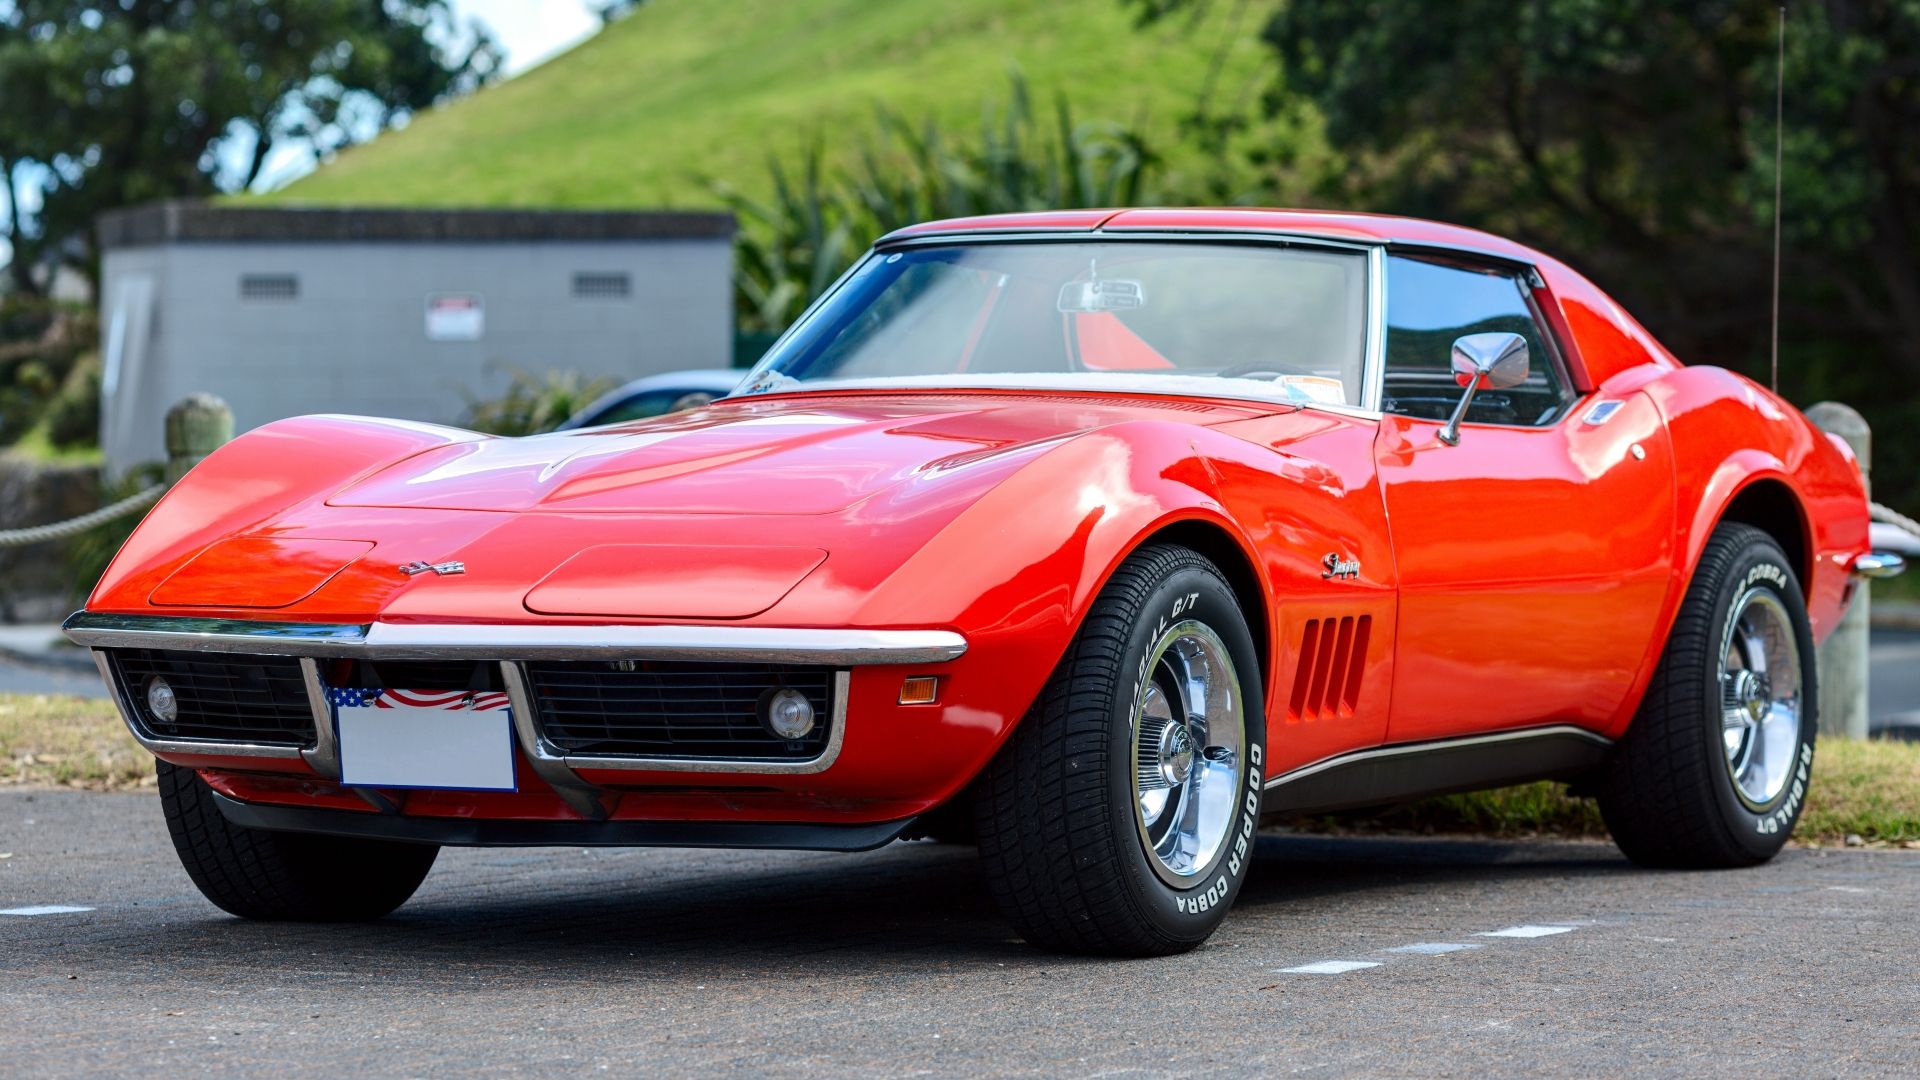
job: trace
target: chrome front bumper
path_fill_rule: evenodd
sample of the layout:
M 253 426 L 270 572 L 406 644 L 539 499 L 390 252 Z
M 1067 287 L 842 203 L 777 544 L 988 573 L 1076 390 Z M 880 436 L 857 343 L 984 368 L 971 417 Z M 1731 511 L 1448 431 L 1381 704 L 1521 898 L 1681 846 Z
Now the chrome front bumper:
M 70 640 L 87 647 L 135 647 L 319 658 L 525 660 L 663 659 L 857 665 L 936 663 L 960 658 L 968 646 L 959 633 L 937 630 L 880 630 L 709 626 L 553 625 L 431 623 L 311 624 L 164 616 L 111 615 L 82 611 L 71 616 L 63 626 Z
M 64 627 L 70 640 L 93 649 L 98 667 L 134 738 L 155 754 L 301 759 L 319 776 L 338 781 L 341 773 L 331 709 L 318 663 L 322 659 L 428 660 L 459 659 L 499 663 L 509 698 L 517 742 L 532 769 L 583 815 L 598 820 L 607 813 L 598 789 L 581 779 L 577 770 L 782 774 L 809 774 L 826 770 L 839 755 L 844 734 L 852 665 L 936 664 L 956 659 L 966 652 L 966 639 L 951 631 L 688 626 L 624 626 L 468 624 L 304 624 L 162 616 L 109 615 L 82 611 L 69 618 Z M 545 740 L 524 669 L 525 661 L 642 659 L 793 663 L 836 667 L 828 743 L 818 756 L 802 761 L 660 758 L 571 754 Z M 115 676 L 106 648 L 140 648 L 297 657 L 317 733 L 314 745 L 299 748 L 219 740 L 166 739 L 146 730 Z
M 1856 557 L 1851 567 L 1852 573 L 1858 577 L 1873 580 L 1882 580 L 1900 576 L 1905 570 L 1908 563 L 1902 554 L 1888 551 L 1872 551 Z

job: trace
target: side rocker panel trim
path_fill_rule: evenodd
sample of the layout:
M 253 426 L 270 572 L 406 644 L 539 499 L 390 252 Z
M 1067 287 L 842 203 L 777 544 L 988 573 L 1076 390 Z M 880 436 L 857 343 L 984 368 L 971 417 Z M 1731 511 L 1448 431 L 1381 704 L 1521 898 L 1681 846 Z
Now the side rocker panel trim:
M 1267 780 L 1262 813 L 1316 812 L 1381 804 L 1531 780 L 1565 778 L 1598 764 L 1612 747 L 1613 741 L 1586 729 L 1567 725 L 1552 726 L 1376 748 L 1333 757 Z

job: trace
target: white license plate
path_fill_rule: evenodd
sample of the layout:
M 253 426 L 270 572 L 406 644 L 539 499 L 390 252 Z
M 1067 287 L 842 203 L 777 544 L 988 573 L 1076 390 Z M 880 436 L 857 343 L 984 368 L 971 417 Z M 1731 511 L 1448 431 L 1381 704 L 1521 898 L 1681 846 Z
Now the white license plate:
M 343 783 L 351 786 L 502 791 L 515 791 L 513 740 L 510 710 L 505 693 L 338 688 L 327 692 L 333 704 Z

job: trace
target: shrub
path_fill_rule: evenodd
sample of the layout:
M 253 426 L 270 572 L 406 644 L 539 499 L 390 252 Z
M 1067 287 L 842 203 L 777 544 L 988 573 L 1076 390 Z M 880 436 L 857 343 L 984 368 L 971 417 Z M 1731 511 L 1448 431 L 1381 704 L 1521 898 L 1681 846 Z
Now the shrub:
M 879 109 L 874 130 L 860 141 L 853 168 L 829 173 L 823 148 L 817 141 L 792 164 L 771 160 L 772 197 L 757 200 L 722 182 L 709 183 L 742 222 L 736 241 L 736 311 L 740 331 L 777 332 L 789 324 L 879 235 L 922 220 L 979 214 L 1151 203 L 1162 196 L 1156 182 L 1159 160 L 1140 134 L 1117 123 L 1077 122 L 1064 98 L 1056 98 L 1050 119 L 1036 116 L 1025 82 L 1015 75 L 1008 104 L 987 110 L 976 138 L 949 141 L 930 120 L 917 125 L 893 110 Z
M 98 355 L 88 355 L 80 359 L 64 385 L 50 402 L 45 419 L 48 441 L 55 447 L 63 450 L 98 444 L 101 404 L 101 369 Z
M 552 430 L 582 408 L 617 385 L 607 377 L 588 379 L 574 372 L 550 371 L 539 375 L 516 369 L 504 396 L 488 401 L 470 400 L 463 424 L 474 430 L 502 436 L 523 436 Z
M 97 366 L 98 320 L 91 311 L 32 297 L 9 296 L 0 299 L 0 446 L 15 444 L 30 431 L 50 422 L 51 414 L 61 412 L 62 436 L 48 440 L 67 447 L 97 443 L 98 411 Z M 90 383 L 83 369 L 91 363 L 95 370 Z M 65 400 L 70 393 L 76 400 Z

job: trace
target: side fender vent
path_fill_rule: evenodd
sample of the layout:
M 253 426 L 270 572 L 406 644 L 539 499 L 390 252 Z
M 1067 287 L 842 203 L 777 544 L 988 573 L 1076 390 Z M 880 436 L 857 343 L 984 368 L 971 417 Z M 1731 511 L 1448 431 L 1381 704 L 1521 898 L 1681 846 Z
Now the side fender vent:
M 1366 660 L 1371 628 L 1371 616 L 1347 617 L 1307 620 L 1296 654 L 1298 658 L 1295 679 L 1287 711 L 1287 721 L 1292 722 L 1352 716 L 1357 706 Z

